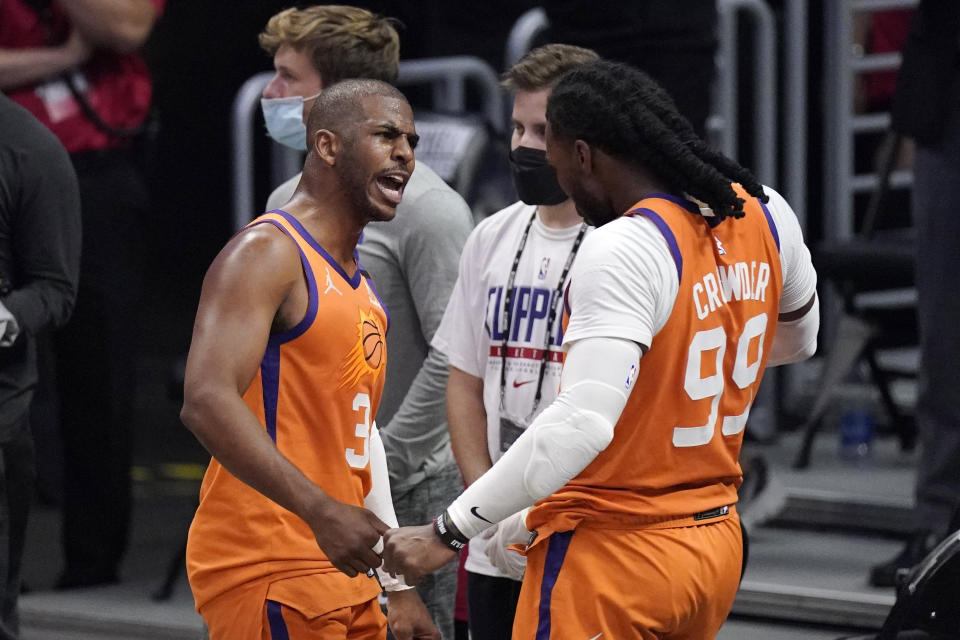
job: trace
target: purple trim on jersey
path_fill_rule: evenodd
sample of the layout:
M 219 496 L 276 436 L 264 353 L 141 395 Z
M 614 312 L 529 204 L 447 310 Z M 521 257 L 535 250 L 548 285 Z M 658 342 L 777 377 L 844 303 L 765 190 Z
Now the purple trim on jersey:
M 544 572 L 541 584 L 539 608 L 539 616 L 536 640 L 549 640 L 551 632 L 551 617 L 550 612 L 552 592 L 557 580 L 574 531 L 551 533 L 545 560 Z
M 376 290 L 372 278 L 366 270 L 358 263 L 358 269 L 365 275 L 367 283 L 383 310 L 387 318 L 387 327 L 384 335 L 386 336 L 389 332 L 391 324 L 391 316 L 388 308 Z
M 265 419 L 265 426 L 267 433 L 273 441 L 277 442 L 276 424 L 279 390 L 280 346 L 271 340 L 268 344 L 260 365 L 262 397 Z
M 777 228 L 770 212 L 765 203 L 758 199 L 758 201 L 763 211 L 777 247 L 779 254 L 780 250 L 780 240 Z
M 279 344 L 293 340 L 303 334 L 313 323 L 317 315 L 319 294 L 314 273 L 305 254 L 291 234 L 281 225 L 276 221 L 267 219 L 256 223 L 252 225 L 268 223 L 273 225 L 280 230 L 292 240 L 297 247 L 299 252 L 302 266 L 307 279 L 308 293 L 308 308 L 304 316 L 297 325 L 283 332 L 270 336 L 270 342 Z
M 665 193 L 653 193 L 648 195 L 643 199 L 656 198 L 666 200 L 678 205 L 692 213 L 700 215 L 700 207 L 695 203 L 685 198 Z
M 335 269 L 354 290 L 358 287 L 361 281 L 361 276 L 358 269 L 351 279 L 339 264 L 309 233 L 298 220 L 288 213 L 279 209 L 275 209 L 268 213 L 275 213 L 283 217 L 290 225 L 294 227 L 304 240 Z M 354 258 L 356 261 L 357 253 L 354 249 Z
M 289 640 L 289 635 L 286 624 L 282 617 L 282 607 L 281 603 L 267 599 L 267 616 L 272 640 Z
M 665 239 L 676 266 L 678 274 L 678 280 L 682 281 L 682 277 L 683 259 L 675 236 L 667 223 L 657 213 L 650 209 L 646 208 L 639 208 L 631 211 L 626 215 L 643 215 L 652 221 L 661 232 Z

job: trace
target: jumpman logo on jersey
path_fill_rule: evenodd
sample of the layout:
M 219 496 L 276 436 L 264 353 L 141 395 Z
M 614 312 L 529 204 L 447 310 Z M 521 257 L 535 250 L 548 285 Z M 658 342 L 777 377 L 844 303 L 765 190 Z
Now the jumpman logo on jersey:
M 714 239 L 717 246 L 719 256 L 720 255 L 726 255 L 726 252 L 721 242 L 718 237 L 714 236 Z
M 329 267 L 326 267 L 326 287 L 323 293 L 327 294 L 331 289 L 337 293 L 342 296 L 343 295 L 341 291 L 335 287 L 334 283 L 333 283 Z

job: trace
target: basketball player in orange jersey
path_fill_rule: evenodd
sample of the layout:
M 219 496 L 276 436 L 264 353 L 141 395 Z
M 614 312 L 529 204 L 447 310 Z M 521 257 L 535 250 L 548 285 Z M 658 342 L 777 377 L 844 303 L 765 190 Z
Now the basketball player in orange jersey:
M 381 534 L 395 524 L 383 447 L 373 420 L 382 392 L 388 316 L 356 258 L 355 246 L 366 222 L 392 219 L 414 165 L 415 130 L 411 109 L 400 91 L 376 80 L 350 80 L 331 86 L 318 97 L 308 119 L 309 145 L 302 180 L 284 212 L 266 213 L 236 235 L 217 256 L 205 277 L 187 364 L 182 419 L 213 456 L 202 485 L 198 510 L 191 526 L 187 552 L 188 574 L 198 610 L 215 640 L 383 639 L 387 623 L 376 600 L 381 588 L 373 572 L 381 563 L 377 551 Z M 383 574 L 390 626 L 398 639 L 440 638 L 418 596 L 400 580 Z
M 738 461 L 745 423 L 765 367 L 806 358 L 814 353 L 819 322 L 815 274 L 795 216 L 785 201 L 735 162 L 708 148 L 676 110 L 669 96 L 645 74 L 625 65 L 597 60 L 566 73 L 553 90 L 547 105 L 547 154 L 561 184 L 585 219 L 599 226 L 583 243 L 567 291 L 566 355 L 559 396 L 486 474 L 470 486 L 432 525 L 392 530 L 385 535 L 385 569 L 402 572 L 410 581 L 453 557 L 462 543 L 499 521 L 492 543 L 515 543 L 527 555 L 527 566 L 512 636 L 519 639 L 712 639 L 729 613 L 741 573 L 742 543 L 735 503 L 742 476 Z

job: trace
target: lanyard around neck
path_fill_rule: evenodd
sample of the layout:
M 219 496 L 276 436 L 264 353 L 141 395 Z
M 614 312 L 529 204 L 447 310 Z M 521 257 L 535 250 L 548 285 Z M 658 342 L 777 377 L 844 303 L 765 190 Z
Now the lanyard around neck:
M 550 311 L 548 318 L 544 346 L 541 358 L 534 402 L 526 421 L 537 411 L 542 395 L 542 386 L 545 375 L 546 364 L 550 356 L 549 346 L 560 300 L 563 296 L 563 286 L 586 231 L 588 224 L 582 223 L 560 275 L 556 289 L 552 298 Z M 500 410 L 503 411 L 506 382 L 506 369 L 508 342 L 511 331 L 512 308 L 514 300 L 514 282 L 530 231 L 538 210 L 536 208 L 526 225 L 509 273 L 506 289 L 506 298 L 500 322 L 505 326 L 501 351 L 500 402 Z

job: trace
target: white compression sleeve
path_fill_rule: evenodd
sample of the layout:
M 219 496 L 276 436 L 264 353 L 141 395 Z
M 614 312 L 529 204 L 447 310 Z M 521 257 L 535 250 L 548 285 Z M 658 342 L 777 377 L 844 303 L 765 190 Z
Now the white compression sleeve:
M 386 456 L 383 442 L 375 422 L 371 427 L 371 433 L 368 445 L 370 449 L 371 488 L 364 500 L 365 506 L 386 524 L 395 529 L 398 525 L 392 500 Z M 402 576 L 394 577 L 378 568 L 376 569 L 381 586 L 387 591 L 394 591 L 411 588 L 403 580 Z M 381 540 L 374 549 L 379 553 L 383 549 Z
M 495 523 L 553 493 L 581 472 L 612 440 L 614 427 L 624 408 L 634 383 L 642 349 L 636 342 L 616 338 L 587 338 L 574 342 L 567 352 L 561 379 L 562 391 L 555 401 L 541 413 L 496 464 L 461 494 L 448 509 L 449 518 L 465 537 L 473 537 Z
M 787 322 L 778 322 L 776 332 L 767 363 L 768 366 L 776 366 L 804 360 L 812 356 L 816 351 L 819 326 L 820 322 L 819 301 L 815 294 L 813 305 L 801 318 Z

